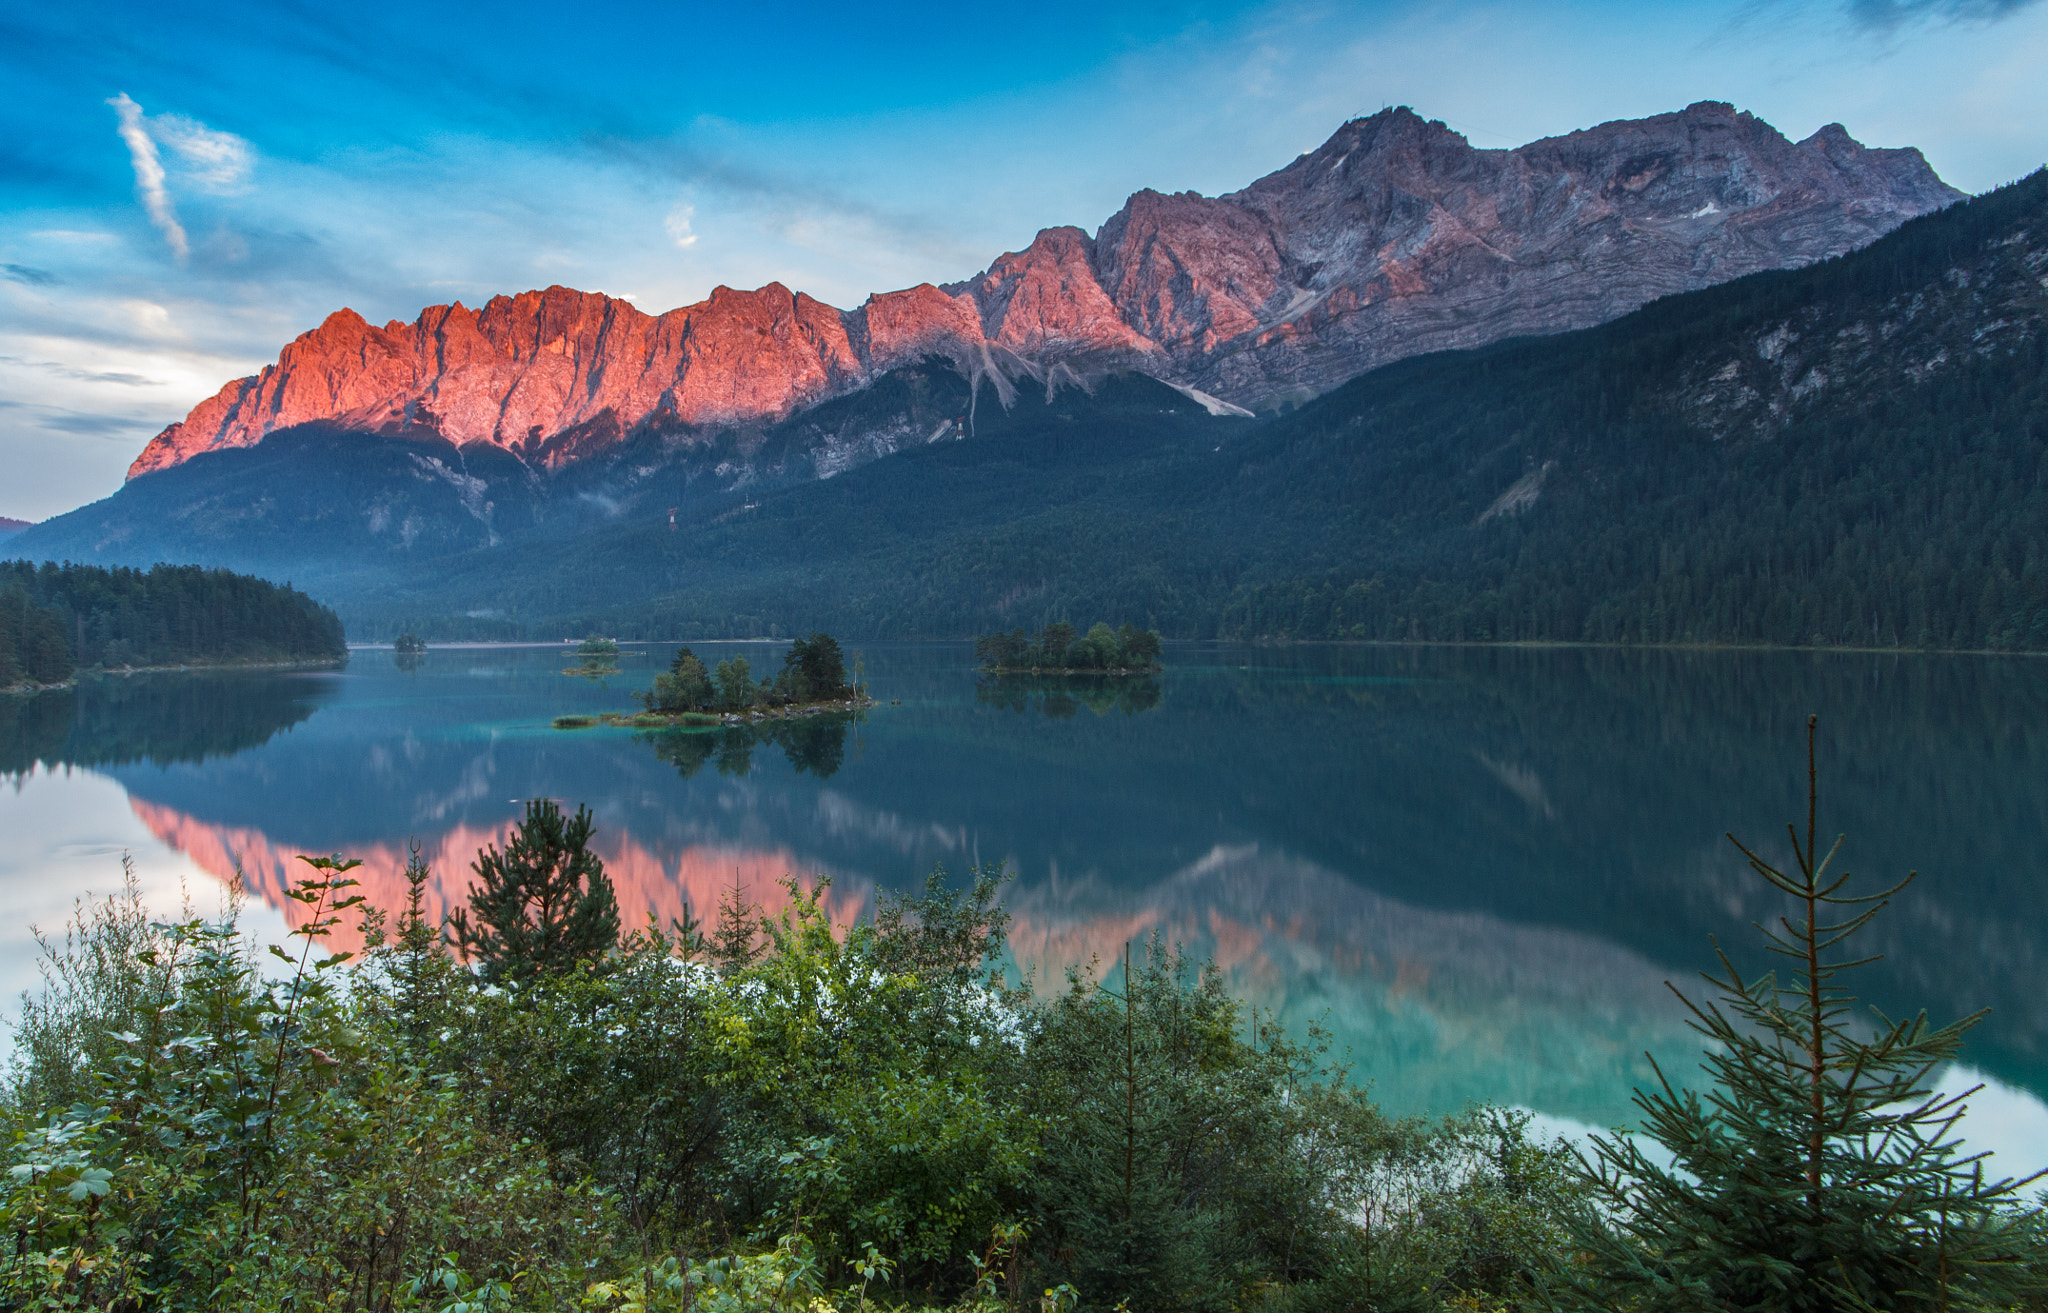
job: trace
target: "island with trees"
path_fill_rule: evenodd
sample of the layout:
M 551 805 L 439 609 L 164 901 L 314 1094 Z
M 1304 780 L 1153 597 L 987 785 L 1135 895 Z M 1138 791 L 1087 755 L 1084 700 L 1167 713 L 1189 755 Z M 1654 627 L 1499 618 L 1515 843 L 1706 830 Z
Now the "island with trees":
M 577 664 L 564 668 L 560 673 L 599 682 L 618 673 L 622 652 L 617 640 L 593 633 L 579 643 L 575 652 Z
M 296 589 L 222 569 L 160 564 L 147 570 L 19 561 L 0 562 L 0 690 L 31 690 L 66 685 L 80 672 L 195 666 L 335 664 L 347 659 L 342 623 L 333 611 Z
M 424 664 L 427 648 L 425 641 L 417 635 L 409 631 L 398 635 L 393 644 L 393 662 L 402 671 L 415 672 Z
M 1128 622 L 1117 628 L 1098 621 L 1082 634 L 1064 620 L 1046 624 L 1034 639 L 1022 628 L 982 635 L 975 640 L 975 655 L 982 671 L 992 674 L 1033 674 L 1132 675 L 1155 674 L 1161 670 L 1162 638 L 1155 630 L 1143 630 Z
M 710 667 L 686 645 L 677 649 L 668 669 L 656 675 L 650 688 L 635 693 L 643 708 L 639 713 L 556 717 L 555 728 L 572 729 L 604 724 L 651 728 L 701 727 L 832 713 L 853 713 L 874 705 L 856 671 L 850 677 L 842 649 L 835 637 L 822 631 L 794 640 L 784 653 L 782 669 L 768 678 L 757 678 L 746 656 L 733 656 Z

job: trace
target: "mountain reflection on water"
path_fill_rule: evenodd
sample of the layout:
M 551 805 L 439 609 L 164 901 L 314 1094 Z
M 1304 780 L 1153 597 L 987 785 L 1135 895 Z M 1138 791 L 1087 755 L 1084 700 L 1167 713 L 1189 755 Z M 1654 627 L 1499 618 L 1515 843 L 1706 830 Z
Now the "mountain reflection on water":
M 623 709 L 633 673 L 601 687 L 561 675 L 559 650 L 439 649 L 415 672 L 360 657 L 344 675 L 244 691 L 248 707 L 297 708 L 265 742 L 248 717 L 233 755 L 110 754 L 101 758 L 151 832 L 223 879 L 237 868 L 273 904 L 299 852 L 357 855 L 372 900 L 395 906 L 409 836 L 427 845 L 437 908 L 460 898 L 477 848 L 499 841 L 529 796 L 590 804 L 625 915 L 713 914 L 725 888 L 774 904 L 784 875 L 830 880 L 834 915 L 851 918 L 936 864 L 1009 863 L 1014 956 L 1046 986 L 1155 932 L 1215 961 L 1244 995 L 1303 1031 L 1320 1020 L 1389 1107 L 1446 1109 L 1482 1097 L 1605 1125 L 1628 1117 L 1628 1089 L 1647 1077 L 1646 1048 L 1677 1075 L 1692 1071 L 1696 1046 L 1668 989 L 1711 962 L 1710 934 L 1754 965 L 1752 922 L 1777 910 L 1722 835 L 1730 830 L 1772 853 L 1803 800 L 1802 730 L 1808 711 L 1822 716 L 1822 828 L 1849 834 L 1844 859 L 1876 881 L 1917 866 L 1924 873 L 1874 924 L 1867 997 L 1892 1011 L 1925 1007 L 1939 1019 L 1995 1008 L 1968 1050 L 1976 1068 L 2038 1092 L 2048 1088 L 2048 914 L 2040 841 L 2048 816 L 2048 664 L 2027 660 L 1551 649 L 1179 648 L 1142 698 L 1047 707 L 1060 690 L 978 680 L 966 645 L 867 648 L 868 681 L 883 704 L 860 721 L 816 726 L 817 742 L 548 728 L 554 715 Z M 652 647 L 628 665 L 659 669 L 669 649 Z

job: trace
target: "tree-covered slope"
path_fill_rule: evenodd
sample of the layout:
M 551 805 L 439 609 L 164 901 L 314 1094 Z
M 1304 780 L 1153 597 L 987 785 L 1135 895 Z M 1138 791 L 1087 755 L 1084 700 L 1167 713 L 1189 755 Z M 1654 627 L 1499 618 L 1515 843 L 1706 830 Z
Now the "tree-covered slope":
M 2015 185 L 1910 224 L 1864 251 L 1798 272 L 1766 274 L 1659 303 L 1605 328 L 1408 361 L 1365 376 L 1293 415 L 1193 442 L 1055 447 L 1045 435 L 896 455 L 823 485 L 793 486 L 680 539 L 628 531 L 575 545 L 563 578 L 656 580 L 646 602 L 589 594 L 590 613 L 650 633 L 820 623 L 859 633 L 944 634 L 1059 615 L 1113 615 L 1183 634 L 2048 648 L 2047 378 L 2042 328 L 2048 265 L 2048 174 Z M 575 600 L 557 594 L 527 613 L 560 613 Z
M 30 530 L 21 548 L 219 560 L 308 584 L 362 632 L 562 636 L 596 625 L 625 636 L 742 635 L 827 629 L 850 636 L 958 636 L 1084 614 L 1194 635 L 2048 648 L 2048 471 L 2041 460 L 2048 433 L 2048 173 L 1915 221 L 1846 257 L 1665 299 L 1601 328 L 1409 360 L 1365 375 L 1294 413 L 1259 421 L 1214 416 L 1184 394 L 1138 374 L 1023 388 L 1008 410 L 934 360 L 759 432 L 735 432 L 685 459 L 652 438 L 553 472 L 430 442 L 302 429 L 135 481 L 118 496 Z M 847 456 L 884 433 L 891 453 L 857 464 Z
M 1410 362 L 1362 378 L 1261 436 L 1239 463 L 1269 522 L 1299 524 L 1302 568 L 1242 584 L 1222 623 L 1237 630 L 1455 639 L 1558 639 L 2048 647 L 2047 377 L 2042 326 L 2048 303 L 2048 174 L 2024 182 L 1911 224 L 1862 252 L 1800 272 L 1768 274 L 1667 301 L 1586 333 Z
M 338 660 L 346 655 L 342 625 L 334 612 L 293 588 L 223 570 L 186 566 L 158 566 L 147 571 L 66 564 L 37 566 L 17 561 L 0 563 L 0 689 L 20 683 L 47 684 L 67 679 L 77 668 Z

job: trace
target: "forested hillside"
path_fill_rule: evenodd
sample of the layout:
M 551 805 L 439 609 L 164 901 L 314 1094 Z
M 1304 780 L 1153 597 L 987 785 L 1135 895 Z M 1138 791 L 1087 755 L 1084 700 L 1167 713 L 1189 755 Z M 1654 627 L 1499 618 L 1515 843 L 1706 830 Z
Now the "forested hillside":
M 1277 524 L 1327 527 L 1353 550 L 1320 552 L 1299 534 L 1302 568 L 1240 583 L 1218 622 L 1225 631 L 1407 638 L 1864 644 L 1975 648 L 2048 648 L 2048 373 L 2042 328 L 2048 267 L 2048 174 L 1908 225 L 1864 252 L 1793 274 L 1768 274 L 1653 305 L 1621 322 L 1582 334 L 1412 362 L 1364 377 L 1260 437 L 1239 468 L 1271 471 L 1260 490 Z
M 854 637 L 961 637 L 1083 615 L 1191 636 L 1744 643 L 2048 650 L 2048 470 L 2042 462 L 2048 431 L 2048 174 L 1921 218 L 1844 258 L 1665 299 L 1601 328 L 1408 360 L 1363 376 L 1293 413 L 1261 419 L 1225 417 L 1158 381 L 1133 373 L 1024 388 L 1007 410 L 935 359 L 757 433 L 729 435 L 699 462 L 671 460 L 653 441 L 553 473 L 427 435 L 364 435 L 310 425 L 133 481 L 118 496 L 38 526 L 22 542 L 37 553 L 141 562 L 180 555 L 310 586 L 364 635 L 563 637 L 598 629 L 625 637 L 778 635 L 824 629 Z M 818 456 L 895 430 L 927 436 L 865 465 L 827 468 Z
M 740 632 L 781 619 L 866 633 L 935 634 L 1083 612 L 1126 618 L 1178 635 L 1883 645 L 1965 648 L 2048 648 L 2047 371 L 2042 330 L 2048 270 L 2048 173 L 2020 183 L 1910 224 L 1864 251 L 1798 272 L 1767 274 L 1660 302 L 1602 329 L 1408 361 L 1373 373 L 1282 419 L 1218 434 L 1216 441 L 1056 451 L 1040 436 L 902 454 L 825 484 L 790 489 L 679 544 L 623 533 L 580 546 L 572 578 L 642 570 L 678 581 L 660 600 L 602 612 L 651 633 L 691 627 Z
M 49 684 L 68 679 L 76 669 L 341 659 L 345 654 L 342 625 L 334 613 L 297 590 L 223 570 L 161 565 L 149 570 L 0 561 L 0 688 L 26 683 Z

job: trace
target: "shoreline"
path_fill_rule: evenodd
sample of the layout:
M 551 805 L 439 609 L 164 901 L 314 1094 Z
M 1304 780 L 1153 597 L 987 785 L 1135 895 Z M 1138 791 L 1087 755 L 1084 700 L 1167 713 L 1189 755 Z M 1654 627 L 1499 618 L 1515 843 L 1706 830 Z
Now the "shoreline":
M 2026 658 L 2048 658 L 2048 648 L 2003 649 L 1860 645 L 1743 643 L 1706 641 L 1642 643 L 1583 640 L 1459 640 L 1263 637 L 1247 638 L 1166 640 L 1182 648 L 1276 648 L 1296 646 L 1402 648 L 1578 649 L 1629 651 L 1767 652 L 1908 656 L 1972 656 Z M 566 643 L 524 640 L 435 643 L 427 651 L 544 648 L 562 648 Z M 618 640 L 621 647 L 679 644 L 786 644 L 788 639 L 752 638 L 699 638 Z M 998 674 L 1067 674 L 1164 673 L 1165 667 L 1089 671 L 1064 668 L 1003 667 L 994 669 L 976 666 L 978 672 Z M 878 646 L 971 645 L 973 638 L 923 638 L 848 639 Z M 348 651 L 394 651 L 390 643 L 350 643 Z M 151 667 L 156 671 L 205 667 Z
M 1632 651 L 1762 652 L 1908 656 L 1975 656 L 2025 658 L 2048 657 L 2048 649 L 1932 648 L 1901 646 L 1695 642 L 1640 643 L 1581 640 L 1434 640 L 1302 639 L 1269 637 L 1237 640 L 1189 640 L 1189 645 L 1260 647 L 1318 646 L 1325 647 L 1548 649 L 1572 649 Z
M 1144 667 L 1087 668 L 1049 667 L 977 666 L 976 674 L 1000 676 L 1070 677 L 1094 678 L 1103 677 L 1131 678 L 1163 674 L 1166 669 L 1162 664 Z
M 50 684 L 25 683 L 0 687 L 0 694 L 26 696 L 38 693 L 74 689 L 87 680 L 162 673 L 185 673 L 228 670 L 267 670 L 338 669 L 347 665 L 348 656 L 292 661 L 226 661 L 133 667 L 91 668 L 77 672 L 70 679 Z
M 551 728 L 566 730 L 606 727 L 645 730 L 676 729 L 710 729 L 767 721 L 797 719 L 830 714 L 853 714 L 881 705 L 878 699 L 864 694 L 854 699 L 831 700 L 778 708 L 767 708 L 746 712 L 686 712 L 670 714 L 653 712 L 569 714 L 553 718 Z

